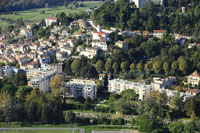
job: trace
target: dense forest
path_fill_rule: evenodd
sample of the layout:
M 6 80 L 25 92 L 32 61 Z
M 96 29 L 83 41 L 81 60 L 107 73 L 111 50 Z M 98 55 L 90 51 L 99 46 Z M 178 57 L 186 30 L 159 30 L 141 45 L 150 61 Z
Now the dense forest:
M 165 7 L 163 8 L 153 4 L 151 2 L 147 3 L 145 8 L 141 8 L 137 9 L 134 3 L 130 3 L 129 0 L 119 0 L 115 3 L 109 2 L 104 3 L 104 5 L 93 12 L 93 14 L 90 18 L 96 23 L 104 24 L 102 25 L 106 28 L 111 27 L 116 27 L 122 30 L 146 30 L 151 31 L 155 29 L 164 29 L 169 31 L 172 33 L 177 32 L 175 33 L 180 33 L 188 35 L 194 35 L 198 36 L 199 35 L 200 25 L 199 21 L 200 11 L 200 2 L 195 0 L 165 0 Z M 182 10 L 185 6 L 186 7 L 185 12 Z
M 0 0 L 0 12 L 11 11 L 21 10 L 33 8 L 39 8 L 44 7 L 48 5 L 52 6 L 53 5 L 62 5 L 66 2 L 64 1 L 71 2 L 74 0 Z M 81 0 L 83 1 L 85 0 Z M 96 0 L 92 0 L 94 1 Z

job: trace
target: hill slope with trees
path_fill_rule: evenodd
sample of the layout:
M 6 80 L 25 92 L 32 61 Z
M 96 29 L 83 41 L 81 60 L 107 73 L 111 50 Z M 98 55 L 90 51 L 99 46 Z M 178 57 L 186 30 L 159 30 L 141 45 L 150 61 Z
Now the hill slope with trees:
M 110 27 L 114 27 L 118 28 L 122 30 L 146 30 L 151 31 L 157 29 L 163 29 L 167 30 L 172 33 L 177 32 L 175 33 L 180 33 L 188 35 L 193 35 L 197 36 L 199 35 L 198 31 L 200 30 L 199 15 L 200 17 L 200 2 L 195 0 L 189 1 L 191 0 L 166 0 L 165 2 L 165 6 L 167 7 L 160 7 L 151 3 L 147 3 L 145 8 L 136 8 L 136 7 L 133 2 L 131 3 L 127 0 L 119 0 L 115 3 L 109 2 L 105 2 L 101 7 L 94 11 L 92 16 L 91 17 L 92 20 L 97 24 L 101 24 L 106 28 Z M 182 7 L 186 7 L 186 11 L 184 14 L 182 11 Z

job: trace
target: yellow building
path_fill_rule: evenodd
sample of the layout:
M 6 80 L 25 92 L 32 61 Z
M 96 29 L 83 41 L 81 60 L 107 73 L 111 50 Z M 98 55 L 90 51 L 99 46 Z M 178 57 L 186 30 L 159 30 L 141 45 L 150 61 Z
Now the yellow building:
M 122 49 L 127 50 L 128 50 L 128 44 L 123 41 L 117 41 L 115 44 L 116 46 Z
M 199 86 L 200 82 L 200 76 L 198 72 L 196 71 L 194 71 L 191 75 L 187 76 L 188 84 L 191 84 L 193 86 L 191 87 Z

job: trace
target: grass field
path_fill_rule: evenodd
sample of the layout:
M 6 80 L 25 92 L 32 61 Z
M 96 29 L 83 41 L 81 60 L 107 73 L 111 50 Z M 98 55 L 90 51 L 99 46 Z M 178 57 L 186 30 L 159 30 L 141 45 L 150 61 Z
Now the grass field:
M 0 131 L 0 133 L 72 133 L 72 130 L 55 130 L 51 129 L 53 130 L 12 130 L 4 131 Z M 75 133 L 80 133 L 80 131 L 76 131 Z
M 74 10 L 71 10 L 69 7 L 70 7 L 70 3 L 68 7 L 60 6 L 56 6 L 47 8 L 40 8 L 28 10 L 20 11 L 15 12 L 16 15 L 15 16 L 13 12 L 6 12 L 2 14 L 4 15 L 0 15 L 0 17 L 2 17 L 6 19 L 14 20 L 14 21 L 20 18 L 24 18 L 22 19 L 27 23 L 25 24 L 29 24 L 40 21 L 48 17 L 55 17 L 58 13 L 65 12 L 67 14 L 72 13 L 76 13 L 84 11 L 88 9 L 93 8 L 99 6 L 100 6 L 104 3 L 101 1 L 90 1 L 88 2 L 78 2 L 80 5 L 80 3 L 84 5 L 84 7 L 79 7 Z M 8 26 L 8 22 L 6 21 L 0 21 L 0 27 L 5 28 Z M 45 11 L 45 13 L 41 13 L 41 11 Z

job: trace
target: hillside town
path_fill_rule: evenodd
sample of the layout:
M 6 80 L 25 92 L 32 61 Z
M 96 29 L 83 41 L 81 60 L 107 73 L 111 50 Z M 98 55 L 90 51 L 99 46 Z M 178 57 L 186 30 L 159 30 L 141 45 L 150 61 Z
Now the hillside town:
M 181 31 L 177 28 L 191 26 L 177 25 L 181 20 L 185 20 L 179 16 L 189 17 L 190 7 L 195 6 L 190 4 L 187 9 L 183 6 L 179 7 L 176 14 L 170 14 L 175 9 L 165 9 L 170 11 L 163 11 L 161 10 L 167 6 L 165 0 L 139 1 L 141 0 L 123 1 L 118 0 L 113 2 L 106 2 L 100 7 L 86 11 L 82 14 L 71 15 L 67 15 L 63 12 L 53 16 L 45 18 L 39 22 L 30 24 L 24 23 L 22 19 L 17 20 L 17 26 L 10 26 L 7 32 L 1 32 L 0 39 L 0 121 L 14 122 L 15 121 L 21 121 L 26 123 L 26 119 L 29 119 L 31 124 L 38 122 L 49 124 L 64 124 L 95 125 L 101 124 L 116 125 L 121 125 L 123 130 L 126 126 L 132 129 L 142 132 L 168 132 L 177 133 L 186 131 L 199 132 L 200 79 L 200 65 L 199 61 L 200 53 L 200 39 L 195 30 L 195 35 L 188 31 Z M 20 104 L 19 108 L 20 112 L 24 108 L 26 115 L 24 119 L 20 119 L 21 114 L 17 114 L 15 120 L 10 116 L 3 118 L 6 114 L 1 115 L 1 108 L 4 113 L 7 106 L 13 104 L 14 109 L 12 111 L 17 113 L 17 105 Z M 120 10 L 123 15 L 119 16 L 115 15 L 115 20 L 113 11 L 109 11 L 109 6 Z M 171 26 L 166 24 L 168 16 L 172 20 L 172 15 L 177 23 Z M 125 17 L 126 12 L 121 10 L 127 6 L 132 13 L 127 11 L 127 16 Z M 54 115 L 49 119 L 47 115 L 48 110 Z M 156 19 L 162 21 L 163 24 L 158 25 Z M 109 21 L 109 17 L 113 17 L 113 23 Z M 11 108 L 6 112 L 11 116 Z M 98 14 L 103 14 L 100 18 Z M 178 14 L 179 18 L 174 16 Z M 102 11 L 109 12 L 106 14 Z M 154 14 L 153 18 L 150 14 Z M 127 17 L 127 21 L 123 20 Z M 38 111 L 40 115 L 36 115 Z M 166 12 L 169 14 L 163 15 Z M 37 108 L 34 113 L 34 108 Z M 195 12 L 197 14 L 197 8 Z

